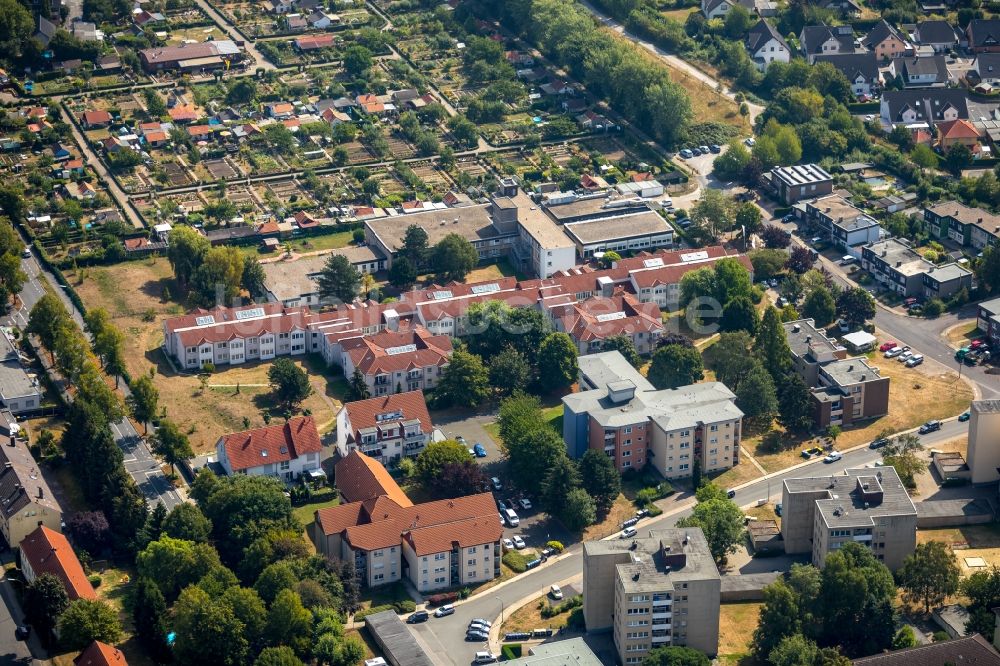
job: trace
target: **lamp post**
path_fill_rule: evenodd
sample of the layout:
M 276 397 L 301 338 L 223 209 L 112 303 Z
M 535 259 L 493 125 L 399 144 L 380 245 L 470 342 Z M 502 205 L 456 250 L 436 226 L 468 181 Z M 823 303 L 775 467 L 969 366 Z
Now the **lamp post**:
M 500 603 L 501 606 L 500 621 L 501 626 L 503 623 L 504 608 L 504 604 L 502 600 L 499 596 L 498 596 L 493 597 Z

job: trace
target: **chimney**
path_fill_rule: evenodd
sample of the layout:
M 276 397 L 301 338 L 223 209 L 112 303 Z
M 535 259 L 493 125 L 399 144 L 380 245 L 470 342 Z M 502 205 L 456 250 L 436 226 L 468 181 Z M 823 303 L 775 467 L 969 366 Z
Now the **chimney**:
M 37 496 L 38 494 L 38 499 L 43 499 L 44 497 L 44 491 L 42 487 L 38 487 L 38 491 Z
M 897 268 L 901 266 L 902 265 L 902 261 L 898 261 L 897 260 L 896 265 Z
M 16 436 L 12 431 L 9 438 L 9 446 L 11 447 L 15 447 L 16 445 Z

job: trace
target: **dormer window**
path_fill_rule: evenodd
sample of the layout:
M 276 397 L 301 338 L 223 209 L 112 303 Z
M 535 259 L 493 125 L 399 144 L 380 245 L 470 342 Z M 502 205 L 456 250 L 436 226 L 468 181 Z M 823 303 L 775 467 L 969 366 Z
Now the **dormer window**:
M 261 451 L 261 456 L 266 458 L 267 456 L 268 458 L 268 452 L 266 449 Z

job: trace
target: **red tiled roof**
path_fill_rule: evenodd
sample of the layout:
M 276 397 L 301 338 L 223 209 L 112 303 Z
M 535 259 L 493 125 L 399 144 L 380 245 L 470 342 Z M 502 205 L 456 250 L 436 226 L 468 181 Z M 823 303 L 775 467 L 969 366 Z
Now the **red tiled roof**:
M 977 139 L 981 137 L 981 133 L 969 120 L 960 119 L 938 123 L 937 126 L 941 139 L 961 139 L 972 138 Z
M 124 243 L 125 248 L 129 250 L 137 250 L 142 248 L 150 244 L 149 238 L 143 237 L 139 237 L 137 238 L 130 238 L 125 240 Z
M 272 220 L 262 224 L 257 230 L 257 233 L 261 235 L 270 234 L 275 234 L 280 232 L 280 228 L 277 222 Z
M 294 107 L 291 103 L 285 102 L 280 102 L 269 105 L 269 110 L 272 114 L 277 113 L 289 113 L 293 111 Z
M 424 327 L 417 326 L 412 329 L 397 332 L 393 331 L 383 331 L 373 335 L 342 340 L 341 345 L 345 353 L 350 356 L 355 367 L 366 375 L 376 375 L 432 366 L 440 367 L 447 364 L 452 350 L 452 339 L 445 335 L 431 335 Z M 413 344 L 416 350 L 390 354 L 387 350 Z
M 560 318 L 563 328 L 574 340 L 586 342 L 593 340 L 601 340 L 618 335 L 631 335 L 638 332 L 663 332 L 663 325 L 659 307 L 653 302 L 641 303 L 632 294 L 619 294 L 609 298 L 597 297 L 569 306 L 561 306 L 553 310 L 554 315 Z M 609 315 L 613 313 L 623 313 L 624 317 L 613 319 L 602 320 L 602 315 Z
M 99 641 L 94 641 L 77 656 L 74 660 L 75 666 L 128 666 L 123 653 L 115 647 Z
M 167 140 L 168 136 L 165 132 L 158 130 L 152 131 L 145 132 L 144 136 L 148 142 L 161 142 Z
M 220 438 L 217 446 L 222 446 L 233 470 L 245 470 L 263 465 L 294 460 L 308 453 L 321 453 L 322 446 L 313 416 L 301 416 L 290 419 L 287 423 L 273 425 L 226 435 Z
M 25 537 L 19 545 L 22 561 L 27 562 L 36 576 L 48 573 L 56 576 L 63 584 L 70 600 L 82 599 L 96 599 L 97 596 L 82 567 L 65 536 L 43 525 Z
M 83 160 L 78 158 L 71 160 L 67 161 L 63 166 L 68 169 L 82 169 L 84 166 Z
M 197 119 L 198 115 L 194 107 L 190 105 L 178 105 L 168 110 L 169 115 L 174 121 L 189 120 Z
M 374 499 L 380 496 L 385 496 L 393 500 L 397 505 L 405 507 L 412 506 L 412 503 L 395 481 L 378 461 L 354 450 L 335 464 L 335 481 L 341 495 L 348 503 Z
M 301 37 L 296 39 L 296 46 L 301 50 L 310 50 L 329 47 L 333 45 L 336 39 L 334 35 L 328 34 L 323 35 L 307 36 Z
M 212 128 L 208 125 L 192 125 L 187 128 L 189 135 L 194 136 L 204 136 L 212 134 Z
M 102 110 L 94 110 L 92 111 L 87 111 L 83 113 L 83 119 L 85 123 L 89 125 L 110 123 L 112 121 L 112 117 L 109 112 Z
M 347 412 L 353 436 L 357 439 L 360 430 L 381 425 L 387 422 L 378 420 L 378 415 L 397 412 L 401 415 L 388 422 L 395 423 L 416 419 L 420 421 L 421 431 L 428 433 L 433 430 L 433 425 L 422 391 L 417 390 L 407 392 L 376 397 L 348 403 L 343 407 Z

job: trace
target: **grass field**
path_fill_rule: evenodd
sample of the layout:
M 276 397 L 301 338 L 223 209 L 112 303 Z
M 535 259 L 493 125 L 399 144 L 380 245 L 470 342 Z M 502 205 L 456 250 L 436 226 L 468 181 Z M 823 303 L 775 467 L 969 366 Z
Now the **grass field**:
M 757 626 L 759 618 L 759 611 L 763 604 L 754 602 L 721 604 L 720 608 L 719 629 L 719 661 L 724 664 L 748 663 L 753 633 Z
M 984 335 L 979 331 L 975 322 L 970 322 L 958 325 L 948 330 L 945 336 L 949 344 L 956 349 L 964 346 L 970 343 L 971 341 L 982 337 Z
M 954 551 L 963 577 L 984 569 L 980 568 L 972 568 L 966 565 L 964 558 L 979 557 L 986 561 L 987 566 L 1000 565 L 1000 525 L 992 524 L 984 524 L 954 528 L 932 529 L 921 529 L 917 531 L 917 544 L 933 541 L 941 541 L 956 548 Z
M 541 609 L 550 603 L 547 594 L 533 600 L 506 618 L 501 628 L 501 633 L 531 631 L 535 629 L 549 628 L 556 630 L 563 627 L 567 624 L 571 611 L 561 613 L 549 618 L 542 618 Z
M 294 507 L 292 511 L 293 516 L 304 526 L 314 521 L 314 512 L 321 509 L 338 505 L 340 498 L 335 498 L 320 502 L 308 503 L 302 506 Z

